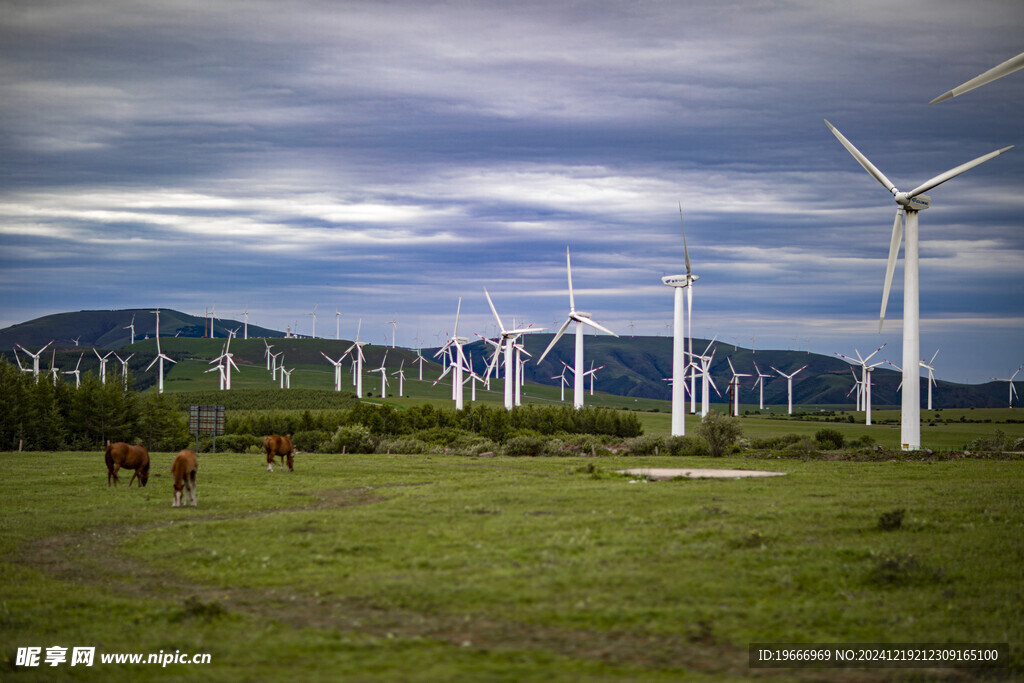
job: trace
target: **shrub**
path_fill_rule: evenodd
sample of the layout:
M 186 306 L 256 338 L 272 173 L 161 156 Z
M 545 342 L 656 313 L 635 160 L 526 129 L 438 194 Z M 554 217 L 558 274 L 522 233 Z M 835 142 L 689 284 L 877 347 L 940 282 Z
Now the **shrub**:
M 321 430 L 310 430 L 308 431 L 300 431 L 293 434 L 291 438 L 294 448 L 299 451 L 306 452 L 316 452 L 324 441 L 329 440 L 331 436 L 329 432 Z
M 630 440 L 627 446 L 627 454 L 636 456 L 641 455 L 654 455 L 661 454 L 665 449 L 665 441 L 662 437 L 654 436 L 641 436 Z
M 431 447 L 423 441 L 412 437 L 399 437 L 395 438 L 383 439 L 376 446 L 377 453 L 414 454 L 422 454 L 431 452 Z
M 524 435 L 515 436 L 507 440 L 503 448 L 503 454 L 507 456 L 538 456 L 544 454 L 546 445 L 546 440 L 541 437 L 528 435 Z
M 842 449 L 845 444 L 845 436 L 836 429 L 825 428 L 817 431 L 814 436 L 815 441 L 822 449 L 831 450 L 835 450 Z
M 709 454 L 707 443 L 699 438 L 684 436 L 668 437 L 665 443 L 664 453 L 674 456 L 705 456 Z
M 905 514 L 905 510 L 901 508 L 881 514 L 876 527 L 880 530 L 887 531 L 895 530 L 900 528 Z
M 330 443 L 330 452 L 339 453 L 374 453 L 374 444 L 370 430 L 361 424 L 352 425 L 339 427 L 331 438 Z
M 740 437 L 742 432 L 736 419 L 720 413 L 708 413 L 703 419 L 697 431 L 699 436 L 704 439 L 708 446 L 709 455 L 713 457 L 721 457 L 736 441 Z

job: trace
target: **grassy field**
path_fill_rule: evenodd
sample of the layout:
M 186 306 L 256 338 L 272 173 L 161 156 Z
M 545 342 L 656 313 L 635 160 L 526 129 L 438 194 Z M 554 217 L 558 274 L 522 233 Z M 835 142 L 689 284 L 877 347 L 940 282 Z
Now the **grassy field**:
M 775 680 L 973 679 L 978 671 L 891 669 L 750 671 L 746 662 L 750 642 L 1002 642 L 1011 644 L 1010 666 L 984 676 L 1014 681 L 1024 676 L 1024 478 L 1021 461 L 977 460 L 866 463 L 784 460 L 766 464 L 788 476 L 768 479 L 641 482 L 615 472 L 626 466 L 766 468 L 762 460 L 681 458 L 530 459 L 363 455 L 299 455 L 295 473 L 266 472 L 261 456 L 207 455 L 200 460 L 198 509 L 171 509 L 170 454 L 156 453 L 149 487 L 107 489 L 101 453 L 0 454 L 0 475 L 8 487 L 0 531 L 0 677 L 4 680 L 531 680 L 741 680 L 766 674 Z M 17 647 L 96 646 L 95 666 L 15 669 Z M 100 654 L 178 652 L 211 654 L 207 665 L 99 664 Z M 901 528 L 879 530 L 881 516 L 904 509 Z

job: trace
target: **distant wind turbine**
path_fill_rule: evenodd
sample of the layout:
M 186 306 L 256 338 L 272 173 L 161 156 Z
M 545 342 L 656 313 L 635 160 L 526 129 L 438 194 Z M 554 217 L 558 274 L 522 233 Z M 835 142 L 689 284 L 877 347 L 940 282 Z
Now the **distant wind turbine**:
M 499 328 L 501 339 L 498 347 L 504 352 L 504 361 L 506 370 L 504 386 L 504 405 L 507 411 L 514 407 L 515 390 L 518 385 L 518 372 L 510 372 L 510 369 L 517 367 L 513 361 L 513 355 L 515 343 L 519 336 L 528 332 L 541 332 L 545 328 L 532 328 L 506 329 L 485 287 L 485 296 Z M 496 369 L 499 356 L 498 351 L 496 351 L 488 368 L 488 378 L 492 369 Z
M 930 207 L 930 198 L 924 193 L 957 176 L 1013 148 L 1008 146 L 977 158 L 936 176 L 908 192 L 902 192 L 864 155 L 831 124 L 826 120 L 826 124 L 843 146 L 872 177 L 892 193 L 898 206 L 893 228 L 881 305 L 879 332 L 884 322 L 886 307 L 900 245 L 905 235 L 904 261 L 903 350 L 902 348 L 904 384 L 901 407 L 901 443 L 903 450 L 919 450 L 921 446 L 920 431 L 920 395 L 918 362 L 920 358 L 919 267 L 918 213 Z
M 1009 388 L 1009 408 L 1014 408 L 1014 397 L 1018 395 L 1014 384 L 1014 380 L 1017 375 L 1024 366 L 1023 364 L 1008 378 L 998 378 L 992 377 L 991 379 L 998 381 L 1004 381 L 1008 382 Z
M 344 352 L 342 359 L 354 351 L 352 355 L 353 361 L 353 381 L 355 382 L 357 398 L 363 398 L 362 379 L 362 369 L 365 358 L 362 348 L 368 343 L 360 341 L 361 323 L 361 317 L 357 325 L 357 333 L 356 338 L 352 345 Z
M 135 343 L 135 330 L 134 326 L 135 314 L 133 314 L 132 319 L 130 325 L 121 329 L 130 329 L 130 339 L 131 339 L 130 343 L 133 344 Z
M 733 389 L 733 417 L 739 417 L 739 379 L 742 377 L 750 377 L 750 373 L 737 373 L 729 358 L 727 358 L 728 363 L 733 376 L 730 383 Z
M 80 364 L 84 353 L 81 353 L 76 365 L 75 369 L 70 371 L 65 371 L 63 374 L 74 375 L 75 379 L 75 387 L 76 389 L 80 388 Z
M 162 353 L 160 349 L 159 318 L 159 309 L 153 311 L 156 317 L 155 331 L 156 337 L 157 355 L 146 368 L 147 373 L 152 368 L 154 364 L 158 364 L 158 393 L 162 394 L 164 390 L 164 359 L 172 363 L 177 363 L 174 360 Z
M 806 365 L 789 374 L 784 373 L 773 366 L 770 366 L 773 370 L 781 376 L 787 379 L 788 407 L 788 414 L 793 415 L 793 378 L 808 366 Z
M 568 285 L 570 304 L 570 309 L 567 319 L 561 326 L 537 362 L 539 365 L 563 334 L 571 323 L 576 322 L 575 334 L 576 332 L 574 374 L 574 395 L 573 400 L 574 408 L 578 409 L 584 407 L 584 347 L 583 334 L 585 325 L 618 337 L 615 333 L 591 319 L 591 314 L 576 310 L 572 284 L 570 254 L 568 246 L 566 252 Z M 510 371 L 506 367 L 506 374 Z
M 123 387 L 126 392 L 128 388 L 128 361 L 135 355 L 134 352 L 123 359 L 115 352 L 115 356 L 122 365 L 122 369 Z
M 39 370 L 39 359 L 43 351 L 52 344 L 53 344 L 54 340 L 52 340 L 34 354 L 26 349 L 25 347 L 19 344 L 16 346 L 19 348 L 25 353 L 33 359 L 33 366 L 32 371 L 36 382 L 38 382 Z
M 101 356 L 95 348 L 93 348 L 95 354 L 99 360 L 99 375 L 101 384 L 105 385 L 106 381 L 106 366 L 110 355 L 112 355 L 113 351 L 108 352 L 105 356 Z
M 862 369 L 861 384 L 863 395 L 862 403 L 865 413 L 866 425 L 872 425 L 872 413 L 871 390 L 872 384 L 870 374 L 874 368 L 882 364 L 883 361 L 871 365 L 867 363 L 872 357 L 884 348 L 887 344 L 883 344 L 865 358 L 861 358 L 859 351 L 855 348 L 856 359 L 850 357 L 843 354 L 835 353 L 840 357 L 851 362 L 860 365 Z M 920 413 L 920 407 L 918 404 L 917 408 L 918 416 Z M 908 391 L 904 390 L 902 395 L 905 397 Z M 907 386 L 907 382 L 903 382 L 903 386 Z
M 387 380 L 387 371 L 385 367 L 387 354 L 387 349 L 385 349 L 381 366 L 378 368 L 370 370 L 371 373 L 378 372 L 381 374 L 381 387 L 380 398 L 386 398 Z
M 394 349 L 396 343 L 395 339 L 397 324 L 396 318 L 398 317 L 396 312 L 392 320 L 384 324 L 392 326 L 392 349 Z
M 933 386 L 938 386 L 934 378 L 934 361 L 938 354 L 939 350 L 937 349 L 930 360 L 926 364 L 922 359 L 919 366 L 928 370 L 928 383 L 927 410 L 932 410 L 933 400 L 932 402 Z
M 312 338 L 315 339 L 316 337 L 316 316 L 318 304 L 314 304 L 314 309 L 310 312 L 305 315 L 312 315 Z
M 759 388 L 759 409 L 764 411 L 764 387 L 765 379 L 772 376 L 769 374 L 761 373 L 755 361 L 754 365 L 757 375 L 757 379 L 755 383 L 755 388 Z

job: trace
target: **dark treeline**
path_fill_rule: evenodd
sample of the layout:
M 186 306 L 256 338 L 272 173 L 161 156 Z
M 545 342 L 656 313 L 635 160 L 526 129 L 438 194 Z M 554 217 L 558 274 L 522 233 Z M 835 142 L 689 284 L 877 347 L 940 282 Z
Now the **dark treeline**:
M 101 384 L 98 378 L 90 374 L 83 374 L 79 389 L 63 381 L 53 382 L 49 376 L 40 375 L 38 383 L 33 376 L 4 361 L 0 363 L 0 450 L 90 450 L 103 447 L 108 440 L 145 444 L 152 450 L 170 451 L 181 448 L 188 440 L 186 415 L 177 409 L 162 396 L 154 394 L 144 397 L 133 391 L 124 391 L 120 378 Z

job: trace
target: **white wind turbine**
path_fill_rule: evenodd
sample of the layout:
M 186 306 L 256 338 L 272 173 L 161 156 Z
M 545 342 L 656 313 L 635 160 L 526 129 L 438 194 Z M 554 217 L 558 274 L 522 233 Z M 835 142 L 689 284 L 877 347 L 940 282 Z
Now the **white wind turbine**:
M 730 382 L 733 392 L 733 417 L 739 417 L 739 379 L 742 377 L 750 377 L 750 373 L 737 373 L 729 358 L 727 358 L 728 363 L 733 376 Z
M 162 395 L 164 388 L 164 359 L 172 363 L 177 363 L 174 360 L 162 353 L 160 349 L 159 318 L 159 309 L 153 311 L 156 317 L 155 331 L 156 337 L 157 355 L 146 368 L 148 372 L 154 365 L 158 363 L 158 393 Z
M 570 254 L 568 246 L 566 251 L 568 284 L 570 304 L 570 310 L 567 318 L 536 363 L 541 363 L 572 322 L 576 323 L 575 333 L 574 392 L 573 402 L 574 408 L 578 409 L 584 407 L 584 346 L 583 333 L 585 325 L 618 337 L 618 335 L 591 319 L 591 314 L 576 310 L 572 285 Z M 510 369 L 506 368 L 506 375 Z
M 278 381 L 278 371 L 280 367 L 283 367 L 283 358 L 278 364 L 278 358 L 283 357 L 283 351 L 273 354 L 272 352 L 270 357 L 271 363 L 272 381 Z
M 122 369 L 123 387 L 126 392 L 128 388 L 128 361 L 135 355 L 134 352 L 123 359 L 115 352 L 115 356 L 122 365 Z
M 559 401 L 564 402 L 565 398 L 565 387 L 569 384 L 565 374 L 567 370 L 572 371 L 569 365 L 562 361 L 563 367 L 561 374 L 557 376 L 554 376 L 550 379 L 558 379 L 560 382 L 560 389 L 561 393 Z
M 343 355 L 336 361 L 332 359 L 323 352 L 321 350 L 321 355 L 330 363 L 334 366 L 334 389 L 337 393 L 341 391 L 341 382 L 342 368 L 345 356 Z
M 852 393 L 856 392 L 855 396 L 856 410 L 858 412 L 862 411 L 863 389 L 862 384 L 851 367 L 850 371 L 854 382 L 853 386 L 846 396 L 847 398 Z
M 314 309 L 310 312 L 305 315 L 312 315 L 312 338 L 315 339 L 316 337 L 316 316 L 318 304 L 314 304 Z
M 1014 384 L 1014 380 L 1017 375 L 1024 366 L 1023 364 L 1008 378 L 998 378 L 992 377 L 991 379 L 998 381 L 1004 381 L 1008 382 L 1009 388 L 1008 396 L 1009 403 L 1009 407 L 1013 409 L 1014 403 L 1014 397 L 1018 395 Z
M 715 392 L 720 396 L 711 376 L 710 368 L 716 349 L 711 348 L 717 337 L 715 337 L 709 342 L 702 355 L 691 356 L 700 361 L 700 372 L 702 379 L 701 416 L 702 418 L 708 414 L 710 401 L 709 386 L 714 388 Z M 707 353 L 711 350 L 711 355 Z
M 788 413 L 786 414 L 792 415 L 793 411 L 793 378 L 808 366 L 804 365 L 795 371 L 789 374 L 784 373 L 773 366 L 770 366 L 773 370 L 781 376 L 787 379 L 788 407 Z
M 866 420 L 865 425 L 872 425 L 871 407 L 872 409 L 871 394 L 871 387 L 872 385 L 870 375 L 874 368 L 882 364 L 883 360 L 871 365 L 867 364 L 869 360 L 887 345 L 883 344 L 863 359 L 855 347 L 856 360 L 843 354 L 836 353 L 836 355 L 844 359 L 857 364 L 862 367 L 861 385 L 863 394 L 862 402 Z M 917 409 L 917 414 L 920 415 L 920 407 L 918 404 Z M 903 391 L 903 397 L 906 398 L 907 391 Z M 903 382 L 904 387 L 909 383 Z M 904 410 L 906 405 L 904 400 Z
M 80 388 L 80 364 L 84 353 L 81 353 L 76 365 L 75 369 L 71 371 L 64 371 L 64 374 L 74 375 L 75 379 L 75 387 L 76 389 Z
M 264 338 L 265 350 L 266 369 L 269 371 L 271 370 L 271 360 L 273 355 L 271 351 L 274 345 L 270 345 Z
M 217 318 L 215 315 L 215 302 L 212 307 L 207 311 L 207 315 L 209 319 L 209 328 L 210 338 L 215 338 L 215 321 Z
M 403 397 L 404 393 L 404 383 L 405 379 L 404 370 L 404 359 L 400 362 L 400 367 L 397 371 L 391 372 L 392 376 L 398 376 L 398 396 L 399 398 Z
M 294 373 L 295 367 L 290 370 L 286 369 L 282 363 L 280 370 L 280 389 L 290 389 L 290 378 L 293 371 Z
M 248 308 L 248 304 L 243 313 L 244 318 L 243 331 L 243 339 L 248 340 L 248 317 L 249 313 Z
M 928 383 L 927 410 L 932 410 L 933 400 L 932 402 L 933 392 L 933 386 L 938 386 L 934 378 L 934 361 L 939 351 L 938 348 L 930 360 L 926 364 L 923 359 L 919 361 L 920 367 L 927 369 L 928 373 Z
M 421 382 L 423 378 L 422 374 L 423 372 L 423 363 L 427 361 L 421 354 L 421 349 L 417 349 L 417 358 L 414 362 L 418 364 L 418 378 Z
M 229 336 L 222 351 L 221 355 L 214 359 L 211 363 L 219 362 L 223 366 L 222 375 L 222 389 L 227 390 L 231 390 L 231 369 L 233 366 L 236 371 L 240 371 L 233 359 L 233 354 L 229 352 L 230 346 L 231 336 Z
M 27 373 L 32 372 L 32 368 L 27 368 L 22 365 L 20 361 L 20 357 L 17 352 L 17 347 L 21 345 L 16 345 L 13 349 L 15 358 L 20 371 L 23 373 Z M 35 380 L 38 381 L 38 379 Z
M 395 313 L 392 320 L 385 323 L 387 325 L 392 325 L 392 349 L 396 348 L 395 347 L 395 337 L 397 325 L 396 317 L 397 319 L 397 313 Z
M 126 329 L 130 330 L 130 334 L 131 344 L 135 344 L 135 330 L 134 326 L 135 314 L 133 314 L 132 319 L 130 325 L 121 329 Z
M 225 368 L 223 363 L 219 363 L 216 366 L 205 371 L 204 370 L 204 374 L 216 371 L 219 372 L 219 390 L 225 390 Z
M 594 361 L 592 361 L 592 365 L 590 370 L 585 373 L 585 376 L 589 376 L 590 380 L 589 385 L 589 392 L 591 396 L 593 396 L 594 388 L 594 384 L 596 373 L 607 366 L 604 365 L 594 368 Z
M 362 348 L 368 343 L 360 341 L 361 323 L 361 317 L 357 325 L 357 333 L 356 338 L 352 345 L 344 352 L 342 359 L 354 351 L 352 356 L 353 360 L 353 380 L 356 387 L 357 398 L 363 398 L 362 381 L 362 368 L 365 358 Z
M 376 372 L 381 372 L 381 389 L 380 398 L 386 398 L 387 378 L 387 372 L 385 366 L 387 354 L 387 349 L 385 349 L 381 366 L 378 368 L 369 370 L 371 373 Z
M 757 375 L 757 379 L 755 382 L 755 387 L 759 387 L 759 409 L 764 411 L 764 400 L 763 396 L 765 379 L 772 376 L 769 374 L 762 373 L 756 363 L 753 363 Z
M 110 355 L 112 355 L 113 351 L 108 352 L 105 356 L 101 356 L 95 348 L 93 348 L 95 354 L 99 360 L 99 375 L 101 384 L 105 385 L 106 381 L 106 366 Z
M 900 192 L 887 177 L 833 126 L 826 120 L 826 124 L 841 143 L 867 172 L 892 193 L 898 206 L 893 227 L 880 313 L 880 331 L 884 321 L 887 302 L 900 245 L 905 231 L 906 243 L 904 249 L 903 359 L 904 388 L 901 406 L 901 442 L 903 450 L 919 450 L 921 446 L 920 433 L 920 386 L 914 379 L 921 373 L 916 369 L 920 356 L 918 213 L 930 207 L 930 198 L 924 193 L 953 178 L 1009 150 L 1013 146 L 1008 146 L 977 158 L 934 177 L 909 192 Z
M 462 410 L 464 406 L 462 385 L 465 362 L 462 346 L 469 341 L 466 337 L 458 337 L 458 325 L 461 308 L 461 297 L 459 297 L 456 317 L 453 335 L 443 347 L 436 353 L 435 357 L 441 356 L 453 348 L 455 352 L 451 362 L 434 383 L 436 385 L 449 371 L 453 371 L 453 395 L 456 410 Z
M 57 385 L 57 381 L 60 370 L 55 365 L 55 353 L 56 349 L 52 349 L 51 364 L 49 371 L 54 387 L 58 386 Z
M 516 406 L 521 405 L 523 389 L 525 381 L 525 368 L 526 362 L 523 358 L 524 355 L 532 359 L 532 355 L 527 351 L 524 344 L 517 339 L 514 343 L 515 353 L 514 371 L 515 381 L 515 391 L 514 402 Z
M 685 390 L 686 372 L 689 366 L 687 362 L 687 346 L 686 321 L 684 317 L 684 290 L 686 291 L 691 324 L 689 352 L 692 356 L 692 285 L 699 277 L 692 273 L 685 237 L 685 229 L 683 225 L 683 218 L 680 203 L 679 207 L 685 258 L 686 274 L 662 277 L 663 284 L 674 288 L 673 341 L 673 372 L 671 386 L 671 436 L 685 435 L 686 394 Z M 691 411 L 695 411 L 695 374 L 691 374 Z
M 52 340 L 34 354 L 26 349 L 25 347 L 19 344 L 16 346 L 19 348 L 25 353 L 33 359 L 33 365 L 32 372 L 36 382 L 38 382 L 39 370 L 39 360 L 42 353 L 46 348 L 53 344 L 54 340 Z M 20 360 L 19 365 L 20 367 Z
M 516 389 L 519 384 L 518 380 L 519 372 L 510 372 L 511 368 L 517 367 L 513 360 L 513 354 L 516 341 L 520 335 L 529 332 L 541 331 L 545 328 L 523 328 L 507 330 L 504 326 L 485 286 L 484 292 L 500 331 L 501 340 L 498 347 L 504 352 L 505 371 L 504 394 L 504 403 L 506 410 L 511 410 L 515 402 Z M 488 369 L 488 378 L 492 369 L 496 367 L 498 359 L 498 354 L 496 350 Z
M 1014 72 L 1024 67 L 1024 53 L 1021 53 L 950 90 L 929 102 L 931 105 L 951 99 L 990 82 Z
M 340 311 L 336 307 L 336 312 L 335 316 L 336 320 L 336 340 L 340 340 L 340 319 L 341 315 Z

